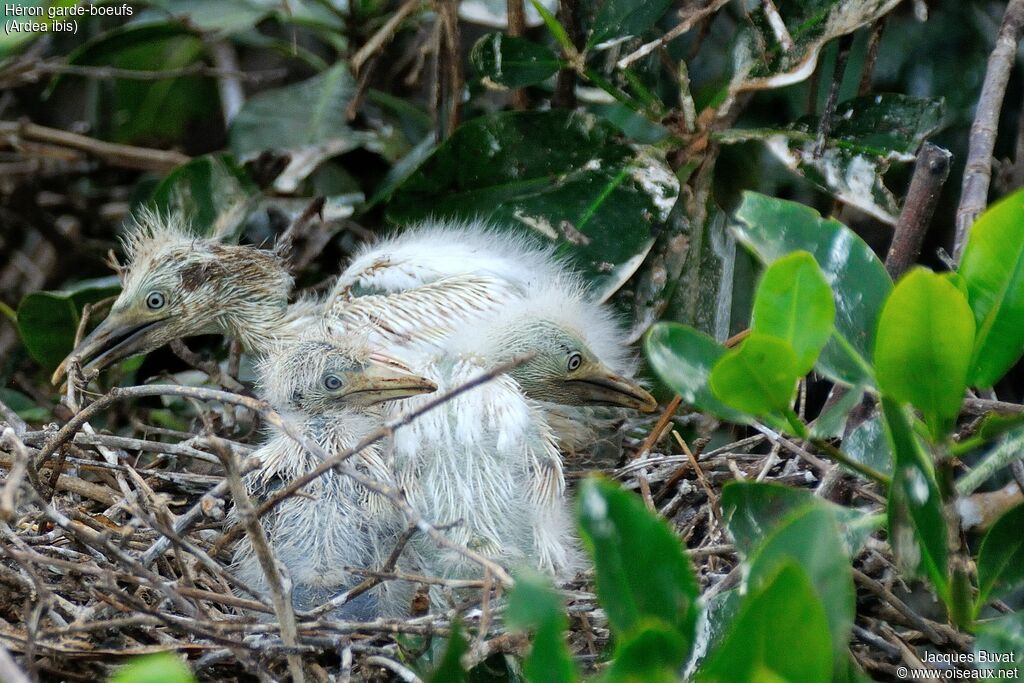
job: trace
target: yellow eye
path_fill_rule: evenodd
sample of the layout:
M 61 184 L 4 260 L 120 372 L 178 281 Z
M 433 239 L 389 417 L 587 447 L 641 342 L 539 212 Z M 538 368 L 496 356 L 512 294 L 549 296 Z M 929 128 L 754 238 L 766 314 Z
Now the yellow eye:
M 582 357 L 580 353 L 574 352 L 569 356 L 567 364 L 567 369 L 571 372 L 577 370 L 581 366 L 582 362 Z

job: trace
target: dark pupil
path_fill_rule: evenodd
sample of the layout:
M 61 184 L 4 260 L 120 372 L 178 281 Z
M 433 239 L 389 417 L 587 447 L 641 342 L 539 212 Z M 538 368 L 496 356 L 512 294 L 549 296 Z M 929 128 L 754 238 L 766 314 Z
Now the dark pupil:
M 162 297 L 158 294 L 152 294 L 149 298 L 149 306 L 155 308 L 161 306 L 163 302 Z
M 334 390 L 340 387 L 341 381 L 335 376 L 331 375 L 326 378 L 325 383 L 328 389 Z
M 581 361 L 579 356 L 574 354 L 574 355 L 570 357 L 569 364 L 569 369 L 573 370 L 577 369 L 580 365 Z

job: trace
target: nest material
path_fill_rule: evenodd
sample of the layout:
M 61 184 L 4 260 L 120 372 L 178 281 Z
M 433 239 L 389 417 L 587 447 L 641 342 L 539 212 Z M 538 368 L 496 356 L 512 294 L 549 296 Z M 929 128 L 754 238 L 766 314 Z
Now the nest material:
M 230 497 L 218 454 L 244 466 L 258 436 L 256 413 L 203 404 L 196 421 L 207 437 L 153 427 L 149 411 L 126 405 L 106 414 L 115 436 L 83 429 L 34 472 L 32 462 L 58 430 L 22 431 L 18 424 L 3 431 L 0 535 L 0 642 L 25 669 L 41 680 L 102 680 L 130 656 L 170 650 L 186 655 L 199 680 L 282 679 L 298 661 L 308 680 L 384 680 L 411 674 L 403 663 L 447 636 L 456 617 L 473 635 L 467 665 L 504 653 L 523 654 L 528 641 L 505 630 L 495 580 L 476 582 L 468 600 L 464 582 L 451 582 L 451 609 L 404 619 L 363 623 L 342 622 L 323 614 L 297 614 L 295 635 L 284 638 L 270 601 L 233 591 L 222 519 Z M 884 501 L 873 486 L 841 474 L 833 465 L 793 443 L 757 433 L 714 448 L 703 438 L 686 444 L 675 431 L 691 418 L 676 419 L 629 424 L 620 463 L 602 470 L 638 493 L 671 522 L 688 549 L 706 597 L 739 584 L 739 558 L 725 531 L 719 502 L 722 485 L 734 479 L 751 479 L 817 489 L 846 504 L 881 511 Z M 902 584 L 885 542 L 873 537 L 855 559 L 858 605 L 851 652 L 870 676 L 885 678 L 913 657 L 918 647 L 954 652 L 969 649 L 969 639 L 914 605 L 912 592 Z M 570 645 L 585 669 L 600 669 L 610 636 L 588 574 L 565 586 L 571 625 Z M 367 568 L 367 582 L 408 579 L 401 567 Z M 567 456 L 572 477 L 578 478 L 594 467 L 585 457 Z M 59 479 L 52 475 L 57 460 L 64 464 Z M 172 530 L 193 521 L 180 535 Z

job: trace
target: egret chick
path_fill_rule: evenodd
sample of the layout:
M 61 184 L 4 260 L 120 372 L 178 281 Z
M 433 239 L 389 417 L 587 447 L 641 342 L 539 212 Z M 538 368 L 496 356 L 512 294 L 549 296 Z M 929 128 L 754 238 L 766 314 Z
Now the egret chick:
M 275 347 L 259 366 L 264 394 L 285 418 L 330 455 L 350 449 L 382 424 L 381 403 L 434 391 L 436 384 L 407 370 L 398 361 L 348 342 L 309 340 Z M 309 609 L 359 581 L 344 568 L 376 566 L 394 543 L 396 532 L 391 525 L 390 504 L 348 477 L 332 470 L 307 485 L 302 494 L 288 498 L 260 519 L 276 557 L 287 568 L 294 584 L 293 601 L 299 609 Z M 288 436 L 275 430 L 254 454 L 261 462 L 261 468 L 245 477 L 248 491 L 257 501 L 268 498 L 276 489 L 320 465 L 319 460 Z M 233 565 L 242 581 L 265 593 L 268 585 L 247 536 L 236 545 Z M 394 481 L 378 443 L 361 450 L 348 461 L 358 470 L 382 482 Z M 372 595 L 353 605 L 345 616 L 367 618 L 373 614 Z

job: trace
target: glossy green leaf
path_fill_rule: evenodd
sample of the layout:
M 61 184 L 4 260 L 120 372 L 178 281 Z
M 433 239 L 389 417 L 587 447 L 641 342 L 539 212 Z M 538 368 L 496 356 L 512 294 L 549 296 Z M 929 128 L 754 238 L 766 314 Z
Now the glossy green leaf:
M 587 42 L 587 49 L 594 48 L 607 41 L 632 37 L 639 37 L 646 31 L 655 25 L 671 4 L 671 0 L 647 0 L 643 2 L 632 0 L 603 0 L 594 19 L 592 32 Z
M 779 567 L 795 560 L 806 573 L 825 612 L 836 662 L 841 661 L 845 655 L 855 612 L 855 592 L 849 557 L 841 537 L 835 514 L 824 506 L 811 504 L 784 517 L 775 529 L 762 541 L 749 559 L 750 569 L 746 578 L 747 592 L 752 592 L 772 579 Z
M 793 561 L 782 565 L 774 576 L 753 593 L 748 594 L 725 640 L 710 655 L 694 678 L 699 683 L 736 683 L 744 681 L 797 681 L 818 682 L 831 680 L 833 654 L 826 613 L 807 574 Z
M 887 435 L 894 457 L 894 472 L 888 500 L 889 538 L 899 565 L 909 574 L 930 579 L 938 594 L 948 603 L 948 553 L 946 523 L 933 467 L 913 429 L 903 406 L 890 398 L 883 396 L 882 405 Z
M 737 347 L 729 351 L 719 359 L 713 367 L 709 379 L 709 384 L 715 396 L 724 403 L 736 409 L 758 417 L 790 411 L 797 380 L 800 375 L 796 357 L 788 342 L 758 333 L 753 333 Z
M 832 335 L 835 312 L 832 290 L 811 254 L 805 251 L 799 251 L 774 261 L 765 271 L 758 286 L 753 306 L 752 332 L 773 336 L 789 343 L 796 356 L 798 376 L 810 372 L 821 350 Z
M 220 236 L 224 241 L 235 243 L 244 227 L 245 219 L 255 207 L 259 196 L 258 188 L 243 169 L 237 165 L 230 154 L 213 154 L 196 158 L 172 171 L 154 190 L 151 201 L 155 209 L 163 213 L 174 213 L 189 217 L 190 227 L 198 236 Z
M 31 356 L 48 370 L 54 370 L 72 349 L 84 306 L 117 295 L 120 290 L 116 277 L 85 281 L 78 284 L 71 289 L 59 291 L 39 291 L 28 294 L 20 302 L 17 313 L 19 335 Z
M 826 43 L 840 36 L 872 23 L 889 12 L 900 0 L 792 0 L 779 4 L 779 14 L 793 44 L 783 45 L 779 39 L 780 33 L 772 29 L 770 23 L 762 17 L 757 21 L 748 22 L 745 30 L 741 32 L 733 51 L 733 75 L 730 90 L 734 92 L 780 88 L 804 80 L 813 72 Z
M 743 414 L 727 406 L 714 396 L 708 383 L 708 379 L 715 362 L 727 352 L 726 348 L 702 333 L 688 326 L 670 322 L 655 323 L 645 337 L 644 348 L 651 366 L 663 382 L 680 395 L 686 404 L 735 423 L 742 423 L 749 420 Z
M 775 531 L 783 521 L 808 508 L 822 509 L 828 512 L 839 526 L 847 555 L 854 556 L 875 528 L 865 514 L 856 509 L 833 504 L 818 497 L 811 491 L 773 483 L 749 481 L 733 481 L 727 483 L 722 491 L 721 506 L 727 528 L 741 555 L 750 556 L 761 542 Z
M 910 403 L 921 411 L 934 439 L 940 440 L 959 413 L 965 391 L 975 333 L 974 320 L 966 299 L 960 291 L 947 280 L 923 268 L 915 268 L 898 283 L 886 302 L 879 319 L 875 350 L 876 377 L 881 391 L 899 401 Z
M 272 0 L 219 0 L 213 3 L 202 0 L 149 0 L 148 4 L 154 7 L 139 14 L 135 21 L 143 21 L 170 16 L 182 18 L 188 25 L 212 34 L 228 35 L 250 30 L 273 10 L 277 3 Z
M 136 657 L 117 670 L 111 678 L 109 683 L 194 683 L 195 679 L 185 662 L 179 657 L 169 652 Z
M 199 76 L 183 76 L 178 78 L 153 80 L 116 79 L 102 83 L 97 93 L 98 101 L 93 105 L 100 111 L 110 111 L 112 115 L 98 117 L 96 134 L 111 141 L 130 144 L 142 143 L 150 146 L 179 145 L 188 130 L 205 125 L 218 125 L 219 108 L 215 80 Z M 200 37 L 178 22 L 159 21 L 124 25 L 102 33 L 69 54 L 67 60 L 70 64 L 145 71 L 175 70 L 185 68 L 203 59 L 206 53 L 206 45 Z M 50 89 L 56 89 L 52 97 L 58 101 L 65 96 L 62 89 L 68 80 L 75 80 L 76 76 L 64 76 L 54 81 Z
M 462 683 L 469 680 L 468 676 L 461 663 L 461 658 L 468 649 L 468 643 L 460 622 L 456 621 L 452 627 L 443 656 L 429 679 L 430 683 Z
M 510 628 L 535 630 L 531 649 L 524 662 L 524 672 L 530 682 L 567 683 L 578 680 L 578 674 L 565 640 L 568 622 L 563 601 L 551 585 L 550 579 L 532 572 L 523 572 L 516 575 L 516 582 L 510 594 L 505 617 Z
M 862 401 L 865 392 L 862 387 L 854 387 L 843 392 L 840 398 L 830 405 L 826 402 L 826 405 L 811 426 L 811 432 L 814 437 L 827 439 L 843 437 L 847 421 L 851 411 Z
M 824 219 L 814 210 L 798 203 L 777 199 L 747 191 L 735 216 L 738 222 L 734 227 L 737 238 L 766 265 L 794 251 L 805 250 L 813 255 L 835 294 L 836 316 L 835 320 L 836 336 L 827 343 L 815 367 L 828 378 L 849 384 L 873 384 L 869 365 L 874 347 L 874 332 L 881 307 L 892 288 L 892 283 L 882 263 L 867 244 L 845 226 L 833 219 Z
M 592 478 L 584 481 L 578 494 L 577 513 L 583 542 L 594 563 L 596 574 L 596 591 L 608 615 L 610 627 L 617 638 L 624 639 L 637 630 L 646 619 L 657 619 L 678 631 L 688 651 L 693 639 L 697 613 L 698 588 L 690 561 L 684 554 L 678 538 L 664 521 L 648 510 L 639 497 L 606 480 Z
M 993 669 L 997 671 L 1005 671 L 1004 680 L 1011 680 L 1019 677 L 1021 662 L 1024 662 L 1024 611 L 1019 610 L 995 619 L 987 620 L 979 623 L 976 628 L 977 637 L 974 644 L 975 660 L 979 669 Z
M 679 679 L 679 671 L 685 663 L 689 645 L 676 629 L 657 620 L 644 621 L 627 637 L 617 643 L 610 667 L 600 679 L 601 683 L 677 683 Z
M 235 118 L 229 132 L 230 149 L 239 160 L 246 161 L 268 150 L 289 153 L 290 164 L 274 181 L 274 188 L 282 192 L 294 192 L 300 183 L 326 159 L 374 142 L 381 143 L 380 137 L 370 132 L 356 131 L 347 124 L 346 109 L 355 92 L 356 84 L 345 63 L 340 61 L 335 66 L 305 81 L 258 94 L 247 101 Z
M 893 460 L 891 448 L 886 436 L 882 421 L 876 416 L 857 426 L 844 440 L 842 446 L 844 452 L 853 459 L 877 471 L 890 476 L 893 470 Z
M 977 559 L 978 583 L 978 592 L 977 605 L 982 606 L 992 597 L 997 597 L 1024 583 L 1024 534 L 1020 533 L 1024 525 L 1024 505 L 1018 505 L 1001 516 L 988 532 L 982 542 Z
M 464 122 L 394 193 L 386 216 L 393 223 L 405 225 L 431 217 L 483 218 L 500 228 L 525 232 L 556 245 L 592 282 L 599 298 L 607 298 L 635 272 L 652 245 L 655 228 L 666 219 L 678 195 L 679 184 L 660 151 L 651 147 L 625 144 L 611 125 L 585 113 L 554 110 L 496 113 Z
M 27 395 L 15 390 L 4 388 L 0 388 L 0 401 L 26 422 L 43 422 L 50 419 L 51 414 L 50 409 L 36 405 Z
M 979 217 L 972 227 L 962 255 L 959 271 L 966 283 L 970 305 L 976 322 L 977 331 L 971 364 L 970 384 L 989 388 L 1018 361 L 1024 352 L 1024 239 L 1020 230 L 1024 217 L 1024 190 L 1020 190 L 993 205 Z
M 496 32 L 485 35 L 474 44 L 470 54 L 470 61 L 488 86 L 494 86 L 506 88 L 519 88 L 540 83 L 554 75 L 561 67 L 561 63 L 557 56 L 548 48 L 523 38 Z
M 716 139 L 727 144 L 759 139 L 787 167 L 837 198 L 889 224 L 895 224 L 899 211 L 897 201 L 883 183 L 883 177 L 892 162 L 911 162 L 923 141 L 939 129 L 945 117 L 942 99 L 913 97 L 900 94 L 873 94 L 839 103 L 831 120 L 830 133 L 823 150 L 817 150 L 819 117 L 805 117 L 784 129 L 736 129 L 717 134 Z

